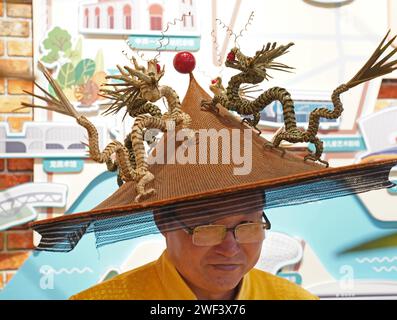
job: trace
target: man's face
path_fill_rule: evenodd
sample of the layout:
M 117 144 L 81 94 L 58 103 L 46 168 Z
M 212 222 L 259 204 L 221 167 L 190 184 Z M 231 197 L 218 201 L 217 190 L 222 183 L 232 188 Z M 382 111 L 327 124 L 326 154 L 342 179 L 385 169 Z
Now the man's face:
M 231 291 L 236 288 L 244 275 L 255 266 L 259 258 L 262 246 L 262 241 L 246 244 L 241 244 L 237 242 L 232 231 L 228 231 L 222 243 L 212 246 L 197 246 L 192 243 L 192 236 L 183 230 L 178 230 L 165 233 L 167 248 L 171 261 L 190 287 L 196 294 L 197 291 L 215 294 L 220 294 Z M 262 211 L 245 214 L 234 215 L 210 222 L 216 224 L 224 225 L 229 228 L 245 222 L 261 222 Z

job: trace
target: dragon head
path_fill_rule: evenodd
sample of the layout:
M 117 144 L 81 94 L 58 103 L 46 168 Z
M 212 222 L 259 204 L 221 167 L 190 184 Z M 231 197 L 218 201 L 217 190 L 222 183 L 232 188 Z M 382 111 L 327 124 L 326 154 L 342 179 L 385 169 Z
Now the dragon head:
M 159 88 L 159 81 L 163 76 L 165 72 L 165 67 L 161 68 L 156 59 L 152 59 L 147 62 L 147 69 L 141 66 L 135 65 L 135 69 L 128 70 L 131 75 L 136 77 L 138 80 L 137 84 L 141 92 L 142 98 L 148 101 L 153 102 L 159 100 L 161 96 Z
M 244 74 L 249 76 L 254 79 L 257 79 L 257 82 L 260 82 L 271 77 L 266 70 L 270 69 L 288 72 L 293 68 L 281 63 L 275 62 L 275 59 L 288 52 L 287 50 L 294 44 L 290 43 L 286 45 L 282 45 L 277 47 L 277 43 L 268 43 L 265 47 L 265 44 L 262 49 L 256 52 L 256 54 L 252 57 L 245 56 L 237 47 L 232 48 L 227 57 L 225 64 L 228 67 L 240 70 Z
M 161 67 L 156 59 L 153 59 L 148 61 L 148 65 L 146 73 L 150 78 L 151 80 L 151 82 L 156 82 L 157 84 L 164 75 L 165 71 L 165 67 L 164 64 L 162 69 Z
M 215 95 L 219 96 L 225 94 L 226 91 L 223 85 L 222 84 L 222 80 L 219 76 L 211 81 L 210 89 L 214 94 Z
M 110 75 L 105 78 L 115 80 L 119 83 L 113 84 L 104 84 L 105 88 L 101 89 L 101 96 L 109 99 L 113 101 L 105 112 L 105 114 L 114 114 L 118 112 L 127 105 L 127 109 L 136 107 L 147 101 L 154 102 L 161 98 L 159 83 L 165 72 L 165 67 L 161 67 L 156 59 L 152 59 L 147 62 L 147 69 L 143 66 L 139 65 L 135 57 L 131 57 L 131 61 L 133 65 L 122 68 L 118 65 L 116 65 L 121 75 Z M 108 89 L 109 86 L 115 86 L 112 90 Z M 122 89 L 119 89 L 121 85 Z

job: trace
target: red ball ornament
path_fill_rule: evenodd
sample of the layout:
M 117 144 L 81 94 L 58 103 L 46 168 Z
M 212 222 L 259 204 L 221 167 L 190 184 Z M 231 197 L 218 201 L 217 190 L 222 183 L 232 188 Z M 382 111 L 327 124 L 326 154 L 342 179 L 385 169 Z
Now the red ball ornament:
M 161 71 L 161 66 L 158 64 L 156 64 L 157 73 L 160 73 Z
M 230 51 L 227 56 L 227 60 L 230 61 L 235 61 L 235 53 L 232 51 Z
M 194 70 L 196 62 L 194 57 L 190 52 L 184 51 L 176 54 L 173 60 L 173 64 L 175 69 L 179 72 L 185 74 L 190 73 Z
M 217 83 L 217 79 L 213 79 L 211 82 L 211 84 L 216 84 Z

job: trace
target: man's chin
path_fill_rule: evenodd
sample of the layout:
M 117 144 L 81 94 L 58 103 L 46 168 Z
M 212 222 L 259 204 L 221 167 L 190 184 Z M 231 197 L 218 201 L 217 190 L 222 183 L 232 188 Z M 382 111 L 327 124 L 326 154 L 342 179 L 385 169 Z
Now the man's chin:
M 211 280 L 210 280 L 214 285 L 218 285 L 222 287 L 230 287 L 227 289 L 232 289 L 236 287 L 241 280 L 244 274 L 243 270 L 243 266 L 239 265 L 210 265 L 209 269 L 207 274 Z

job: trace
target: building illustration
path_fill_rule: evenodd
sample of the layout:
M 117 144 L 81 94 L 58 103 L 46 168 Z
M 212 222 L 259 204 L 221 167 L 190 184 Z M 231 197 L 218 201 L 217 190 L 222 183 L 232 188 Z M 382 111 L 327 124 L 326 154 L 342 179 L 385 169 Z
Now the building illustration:
M 80 32 L 86 32 L 118 34 L 119 33 L 143 33 L 148 34 L 161 32 L 166 27 L 168 22 L 172 22 L 176 19 L 181 19 L 182 21 L 175 25 L 179 28 L 178 33 L 184 34 L 193 32 L 197 30 L 197 20 L 195 2 L 197 0 L 149 0 L 145 1 L 131 0 L 99 0 L 88 2 L 82 2 L 79 9 Z

